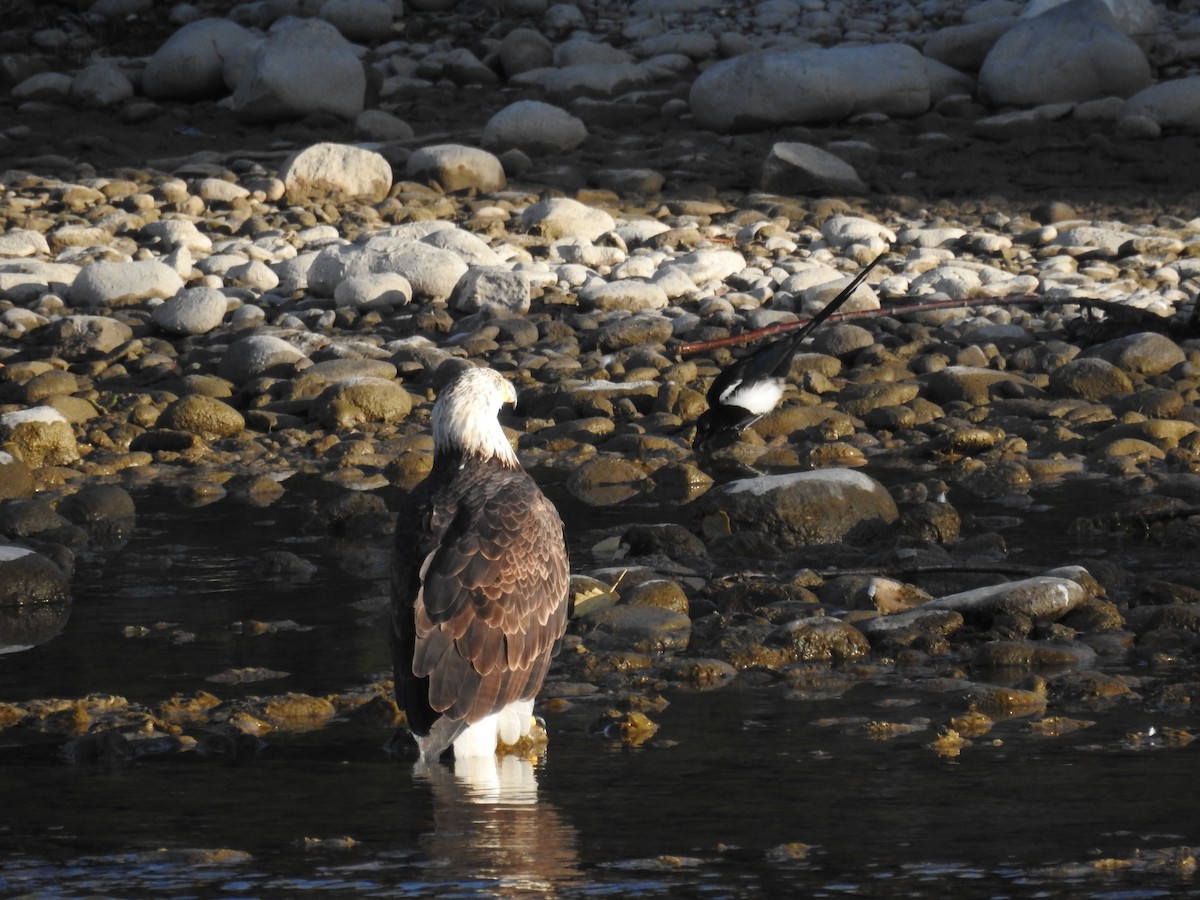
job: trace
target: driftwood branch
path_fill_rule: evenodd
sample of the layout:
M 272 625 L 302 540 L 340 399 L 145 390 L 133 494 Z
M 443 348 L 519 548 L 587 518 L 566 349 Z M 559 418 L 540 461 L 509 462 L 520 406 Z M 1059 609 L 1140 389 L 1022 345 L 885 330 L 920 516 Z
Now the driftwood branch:
M 888 306 L 877 309 L 843 312 L 829 316 L 828 321 L 835 322 L 884 317 L 895 317 L 928 311 L 983 306 L 1058 305 L 1074 305 L 1125 315 L 1134 312 L 1159 319 L 1163 318 L 1119 303 L 1091 298 L 1049 298 L 1033 295 L 1020 295 L 1007 297 L 935 300 Z M 778 323 L 724 338 L 680 344 L 676 349 L 680 357 L 725 347 L 738 346 L 805 327 L 811 319 Z

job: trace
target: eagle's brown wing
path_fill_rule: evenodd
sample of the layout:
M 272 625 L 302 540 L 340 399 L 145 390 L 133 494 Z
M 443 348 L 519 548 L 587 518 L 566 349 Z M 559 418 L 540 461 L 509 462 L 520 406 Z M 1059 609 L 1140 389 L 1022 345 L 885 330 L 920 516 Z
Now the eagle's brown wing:
M 557 512 L 525 472 L 485 463 L 467 464 L 457 472 L 451 484 L 433 495 L 428 532 L 434 539 L 420 563 L 417 591 L 412 603 L 411 674 L 419 683 L 427 678 L 428 711 L 471 724 L 517 700 L 533 699 L 539 689 L 567 620 L 569 567 L 562 522 Z

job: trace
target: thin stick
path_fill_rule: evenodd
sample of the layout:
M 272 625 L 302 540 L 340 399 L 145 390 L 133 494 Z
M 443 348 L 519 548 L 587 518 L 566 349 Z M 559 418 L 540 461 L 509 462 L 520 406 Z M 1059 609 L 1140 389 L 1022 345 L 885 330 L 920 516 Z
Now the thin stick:
M 1032 295 L 1011 296 L 1013 297 L 957 299 L 918 302 L 900 306 L 889 306 L 878 309 L 853 311 L 829 315 L 828 321 L 833 322 L 889 316 L 900 316 L 929 311 L 980 306 L 1009 306 L 1047 304 L 1076 305 L 1098 308 L 1125 309 L 1124 305 L 1092 298 L 1048 298 Z M 807 328 L 815 318 L 790 322 L 778 323 L 725 338 L 681 344 L 676 349 L 680 357 L 729 346 L 737 346 L 800 328 Z

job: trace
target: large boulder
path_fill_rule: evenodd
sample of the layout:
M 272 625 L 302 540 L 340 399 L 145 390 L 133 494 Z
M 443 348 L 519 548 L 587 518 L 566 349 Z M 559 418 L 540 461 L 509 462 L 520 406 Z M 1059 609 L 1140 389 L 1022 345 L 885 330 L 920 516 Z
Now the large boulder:
M 802 546 L 865 541 L 877 536 L 899 517 L 896 504 L 883 485 L 858 470 L 825 469 L 737 480 L 712 489 L 697 501 L 703 513 L 723 512 L 734 529 L 764 533 L 783 544 Z
M 316 19 L 292 19 L 281 24 L 249 55 L 231 99 L 234 111 L 245 118 L 263 122 L 284 121 L 322 113 L 352 121 L 365 109 L 366 73 L 353 47 L 332 24 Z
M 714 64 L 696 79 L 690 91 L 690 106 L 700 125 L 720 132 L 771 125 L 782 125 L 841 120 L 862 112 L 881 112 L 895 116 L 916 116 L 929 110 L 932 92 L 923 56 L 911 46 L 896 44 L 809 50 L 785 53 L 763 52 L 746 54 Z
M 339 199 L 357 198 L 373 203 L 382 200 L 387 194 L 392 184 L 392 167 L 380 153 L 360 147 L 330 142 L 322 142 L 303 149 L 290 156 L 280 168 L 279 177 L 284 183 L 288 203 L 297 203 L 313 197 Z
M 226 63 L 235 56 L 248 52 L 260 40 L 241 25 L 225 18 L 205 18 L 186 24 L 172 35 L 149 59 L 142 76 L 142 91 L 152 99 L 177 99 L 189 101 L 221 97 L 229 92 L 225 74 Z
M 1108 7 L 1100 0 L 1071 0 L 1038 16 L 1026 19 L 1003 35 L 988 54 L 979 72 L 979 88 L 984 98 L 994 104 L 1024 107 L 1066 102 L 1075 103 L 1111 96 L 1130 97 L 1150 84 L 1152 76 L 1149 62 L 1137 44 L 1119 29 Z

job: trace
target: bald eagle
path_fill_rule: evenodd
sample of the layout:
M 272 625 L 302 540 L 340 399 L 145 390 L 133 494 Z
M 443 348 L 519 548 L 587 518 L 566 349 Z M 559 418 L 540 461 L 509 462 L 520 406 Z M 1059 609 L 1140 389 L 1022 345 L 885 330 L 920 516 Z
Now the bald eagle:
M 392 569 L 392 643 L 397 703 L 404 709 L 423 762 L 435 762 L 453 745 L 455 758 L 494 755 L 498 739 L 511 745 L 530 730 L 533 704 L 571 613 L 568 555 L 563 524 L 556 509 L 521 466 L 496 416 L 503 405 L 516 402 L 515 388 L 497 372 L 483 367 L 463 370 L 440 394 L 431 415 L 435 457 L 431 473 L 414 491 L 398 518 Z

